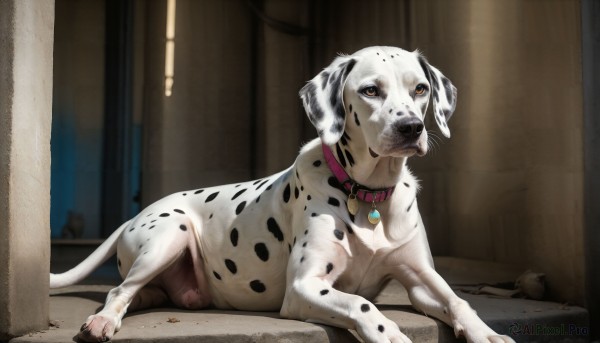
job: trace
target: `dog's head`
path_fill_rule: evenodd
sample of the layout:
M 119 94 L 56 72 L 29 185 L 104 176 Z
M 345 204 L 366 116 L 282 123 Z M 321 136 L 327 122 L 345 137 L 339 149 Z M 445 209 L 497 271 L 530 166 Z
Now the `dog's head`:
M 424 155 L 428 148 L 428 135 L 423 123 L 430 98 L 433 98 L 433 109 L 437 125 L 446 137 L 451 137 L 447 123 L 456 106 L 456 89 L 449 80 L 437 69 L 429 64 L 419 52 L 410 52 L 394 47 L 368 47 L 348 56 L 337 57 L 332 63 L 302 88 L 300 94 L 307 114 L 324 144 L 333 145 L 340 139 L 345 131 L 361 131 L 365 141 L 372 153 L 383 156 L 406 157 L 414 155 Z

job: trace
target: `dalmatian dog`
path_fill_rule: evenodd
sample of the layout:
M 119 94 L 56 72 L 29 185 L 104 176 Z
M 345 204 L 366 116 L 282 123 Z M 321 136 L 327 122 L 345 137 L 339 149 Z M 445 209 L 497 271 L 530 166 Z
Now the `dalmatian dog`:
M 105 306 L 100 312 L 87 318 L 78 336 L 83 341 L 108 341 L 119 330 L 125 312 L 152 307 L 168 302 L 185 309 L 196 310 L 208 307 L 254 311 L 279 311 L 282 317 L 320 323 L 355 330 L 365 342 L 409 342 L 396 323 L 386 318 L 371 301 L 391 279 L 398 279 L 407 290 L 413 306 L 424 314 L 438 318 L 454 328 L 456 335 L 464 335 L 468 342 L 514 342 L 511 338 L 497 334 L 480 319 L 466 301 L 459 298 L 435 270 L 416 199 L 418 182 L 406 166 L 407 157 L 425 155 L 428 150 L 428 135 L 423 122 L 430 98 L 436 123 L 444 135 L 450 137 L 447 122 L 455 109 L 457 88 L 418 52 L 410 52 L 394 47 L 369 47 L 350 55 L 340 56 L 301 89 L 300 96 L 308 116 L 320 136 L 302 148 L 294 164 L 286 170 L 259 180 L 175 193 L 151 205 L 120 227 L 90 256 L 70 271 L 50 276 L 50 288 L 64 287 L 80 281 L 110 256 L 117 254 L 119 271 L 124 281 L 108 293 Z

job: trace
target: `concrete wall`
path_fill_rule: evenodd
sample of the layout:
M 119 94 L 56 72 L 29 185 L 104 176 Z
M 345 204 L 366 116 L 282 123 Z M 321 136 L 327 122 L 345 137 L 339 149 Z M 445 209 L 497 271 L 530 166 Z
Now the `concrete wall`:
M 412 42 L 417 42 L 434 63 L 438 64 L 456 84 L 459 90 L 457 111 L 450 124 L 454 136 L 428 158 L 416 160 L 413 164 L 425 186 L 421 200 L 421 206 L 427 218 L 434 253 L 447 255 L 512 263 L 546 273 L 549 296 L 554 299 L 582 304 L 584 299 L 583 196 L 583 127 L 580 5 L 578 1 L 477 1 L 455 3 L 438 2 L 433 13 L 431 4 L 418 2 L 414 8 L 418 21 L 437 23 L 431 26 L 414 23 Z
M 224 1 L 219 2 L 178 0 L 176 14 L 175 53 L 175 72 L 173 94 L 167 98 L 164 93 L 165 6 L 163 2 L 147 3 L 147 19 L 148 24 L 145 59 L 144 146 L 143 200 L 147 204 L 169 193 L 181 190 L 258 178 L 288 167 L 293 162 L 302 142 L 315 135 L 312 128 L 306 125 L 305 115 L 297 95 L 304 82 L 312 77 L 309 69 L 307 40 L 306 36 L 291 36 L 274 30 L 264 23 L 256 20 L 250 9 L 244 2 Z M 265 1 L 263 9 L 266 14 L 295 25 L 306 26 L 308 21 L 306 2 L 290 1 Z
M 48 284 L 49 262 L 50 148 L 54 11 L 54 0 L 1 0 L 0 6 L 0 106 L 0 340 L 34 330 L 45 329 L 48 325 Z

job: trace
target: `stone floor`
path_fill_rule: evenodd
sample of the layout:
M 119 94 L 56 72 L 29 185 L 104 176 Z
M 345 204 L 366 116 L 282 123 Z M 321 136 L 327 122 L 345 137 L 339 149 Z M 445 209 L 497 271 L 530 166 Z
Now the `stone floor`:
M 244 312 L 211 310 L 199 311 L 185 311 L 172 308 L 161 308 L 150 311 L 134 312 L 124 318 L 122 328 L 112 342 L 321 342 L 359 342 L 353 332 L 322 325 L 282 319 L 275 312 Z M 468 301 L 486 323 L 498 332 L 512 335 L 517 342 L 588 342 L 589 325 L 587 311 L 583 308 L 552 302 L 545 302 L 520 299 L 510 299 L 470 294 L 458 290 L 459 295 Z M 91 285 L 87 284 L 51 291 L 50 306 L 51 328 L 13 339 L 9 343 L 38 342 L 72 342 L 84 319 L 100 309 L 110 285 Z M 417 313 L 411 308 L 405 291 L 400 284 L 393 282 L 380 294 L 376 302 L 379 309 L 389 318 L 395 321 L 414 342 L 457 342 L 451 329 L 441 322 Z M 469 289 L 469 285 L 514 280 L 521 271 L 503 265 L 450 258 L 436 258 L 436 267 L 449 283 L 456 289 Z

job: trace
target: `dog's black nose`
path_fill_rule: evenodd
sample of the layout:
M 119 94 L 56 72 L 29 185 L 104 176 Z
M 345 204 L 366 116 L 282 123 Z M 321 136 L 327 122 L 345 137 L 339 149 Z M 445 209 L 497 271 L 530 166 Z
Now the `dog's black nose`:
M 408 139 L 412 139 L 416 138 L 423 132 L 424 126 L 422 121 L 416 118 L 411 118 L 404 121 L 398 126 L 398 130 L 400 134 L 404 137 Z

